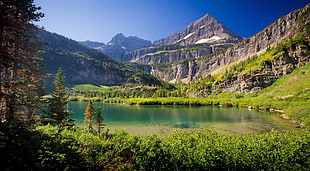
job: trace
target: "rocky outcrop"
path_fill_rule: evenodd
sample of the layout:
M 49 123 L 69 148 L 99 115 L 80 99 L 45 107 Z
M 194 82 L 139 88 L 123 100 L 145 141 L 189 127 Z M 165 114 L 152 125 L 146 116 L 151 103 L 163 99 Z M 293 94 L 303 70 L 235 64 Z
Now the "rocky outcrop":
M 310 45 L 299 45 L 299 46 L 292 48 L 286 53 L 271 61 L 262 61 L 262 68 L 256 69 L 246 74 L 242 74 L 237 71 L 232 78 L 219 82 L 212 86 L 212 90 L 216 90 L 219 89 L 226 92 L 230 92 L 251 93 L 256 93 L 269 86 L 274 83 L 277 79 L 281 78 L 281 77 L 291 73 L 294 69 L 299 68 L 305 65 L 310 59 Z
M 242 40 L 242 38 L 226 27 L 212 16 L 208 14 L 196 21 L 188 25 L 184 30 L 180 31 L 179 31 L 168 37 L 154 42 L 154 46 L 166 45 L 173 44 L 186 45 L 193 44 L 208 43 L 216 41 L 221 41 L 227 43 L 234 43 L 238 42 Z
M 153 74 L 157 76 L 166 81 L 171 82 L 181 81 L 186 82 L 198 79 L 209 74 L 214 74 L 220 69 L 226 65 L 238 61 L 247 60 L 249 57 L 265 52 L 267 48 L 271 48 L 297 35 L 309 31 L 309 25 L 310 21 L 309 16 L 309 3 L 307 6 L 298 10 L 292 12 L 287 15 L 280 18 L 260 32 L 253 36 L 238 43 L 232 47 L 227 49 L 226 52 L 207 57 L 185 61 L 177 62 L 168 65 L 153 65 Z

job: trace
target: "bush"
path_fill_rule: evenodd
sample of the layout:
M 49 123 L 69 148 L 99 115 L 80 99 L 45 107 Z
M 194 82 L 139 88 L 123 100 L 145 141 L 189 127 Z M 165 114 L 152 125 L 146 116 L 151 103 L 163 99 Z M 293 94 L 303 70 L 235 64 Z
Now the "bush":
M 258 135 L 249 135 L 239 136 L 221 135 L 212 130 L 199 131 L 191 133 L 177 132 L 164 138 L 160 138 L 155 135 L 151 135 L 144 137 L 129 134 L 123 131 L 119 131 L 111 134 L 105 138 L 94 133 L 85 133 L 85 131 L 79 128 L 66 129 L 61 127 L 48 126 L 37 127 L 36 131 L 29 131 L 23 128 L 11 127 L 1 127 L 0 132 L 0 158 L 3 163 L 0 168 L 2 170 L 15 170 L 19 169 L 40 170 L 71 170 L 75 169 L 90 170 L 309 170 L 310 166 L 310 131 L 306 129 L 295 132 L 284 132 L 273 131 Z

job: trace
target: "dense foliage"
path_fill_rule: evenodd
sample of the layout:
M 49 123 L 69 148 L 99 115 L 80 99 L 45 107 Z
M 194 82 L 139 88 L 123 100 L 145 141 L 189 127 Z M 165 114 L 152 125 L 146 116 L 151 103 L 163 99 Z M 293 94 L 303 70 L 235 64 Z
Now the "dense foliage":
M 233 136 L 225 135 L 221 135 L 211 130 L 200 131 L 192 133 L 177 132 L 164 138 L 160 138 L 155 135 L 151 135 L 144 137 L 133 135 L 129 135 L 122 131 L 113 133 L 106 136 L 100 136 L 96 133 L 87 133 L 83 130 L 78 128 L 65 129 L 60 127 L 46 126 L 37 127 L 36 131 L 29 131 L 23 128 L 1 125 L 0 137 L 1 141 L 0 152 L 0 158 L 3 163 L 1 169 L 13 169 L 23 168 L 45 170 L 87 169 L 106 170 L 182 170 L 186 169 L 217 170 L 306 170 L 310 168 L 310 134 L 309 130 L 303 130 L 296 132 L 283 132 L 273 131 L 258 135 Z

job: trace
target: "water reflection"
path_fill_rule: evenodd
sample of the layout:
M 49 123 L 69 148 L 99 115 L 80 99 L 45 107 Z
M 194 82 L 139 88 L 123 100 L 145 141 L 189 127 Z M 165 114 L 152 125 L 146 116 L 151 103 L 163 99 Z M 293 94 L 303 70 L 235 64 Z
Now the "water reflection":
M 95 103 L 96 108 L 97 107 L 101 106 L 104 119 L 105 125 L 161 125 L 178 128 L 198 128 L 207 126 L 224 128 L 225 127 L 220 125 L 225 125 L 226 129 L 239 130 L 237 129 L 258 130 L 263 130 L 275 128 L 276 129 L 282 129 L 283 125 L 288 127 L 288 124 L 284 124 L 280 119 L 275 119 L 276 115 L 265 112 L 236 108 L 214 107 L 206 106 L 194 106 L 190 107 L 186 106 L 130 106 L 118 104 Z M 77 124 L 82 124 L 84 120 L 84 113 L 87 106 L 87 102 L 70 102 L 69 108 L 73 113 L 72 118 L 75 119 Z

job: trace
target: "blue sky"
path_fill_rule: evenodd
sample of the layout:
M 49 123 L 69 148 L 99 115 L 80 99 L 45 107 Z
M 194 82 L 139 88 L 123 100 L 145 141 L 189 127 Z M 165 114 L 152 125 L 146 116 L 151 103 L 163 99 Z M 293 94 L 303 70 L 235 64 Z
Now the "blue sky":
M 249 37 L 258 32 L 280 17 L 294 10 L 305 6 L 310 0 L 35 0 L 35 4 L 42 7 L 41 11 L 46 15 L 41 21 L 35 24 L 42 26 L 48 31 L 57 33 L 77 41 L 88 40 L 97 41 L 107 43 L 116 33 L 122 33 L 126 36 L 137 36 L 147 40 L 154 41 L 168 36 L 186 27 L 187 25 L 209 13 L 233 31 L 243 37 Z

